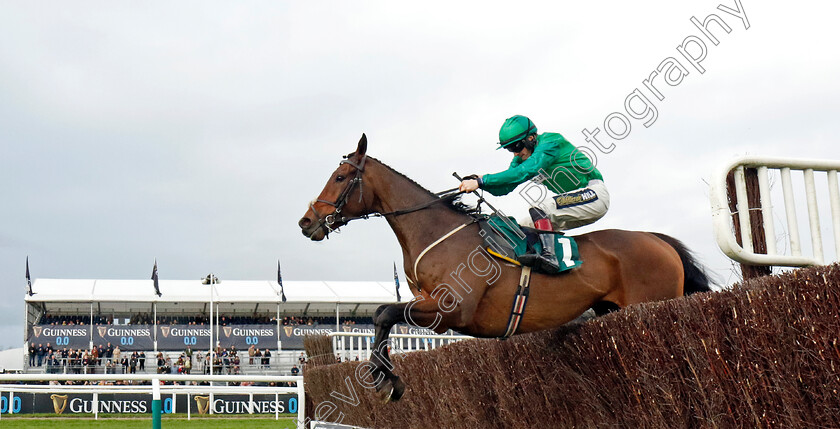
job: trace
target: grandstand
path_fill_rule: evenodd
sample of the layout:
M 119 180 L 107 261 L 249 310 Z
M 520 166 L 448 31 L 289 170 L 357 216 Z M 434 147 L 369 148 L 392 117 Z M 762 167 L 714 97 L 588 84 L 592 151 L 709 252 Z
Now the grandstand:
M 339 332 L 374 333 L 370 318 L 378 305 L 397 302 L 394 282 L 283 281 L 283 291 L 276 281 L 238 281 L 222 280 L 214 285 L 205 280 L 159 280 L 159 296 L 151 280 L 34 279 L 31 294 L 25 296 L 25 325 L 22 369 L 28 373 L 84 374 L 163 373 L 274 375 L 297 375 L 303 351 L 303 339 L 306 335 Z M 411 297 L 410 291 L 403 287 L 400 296 Z

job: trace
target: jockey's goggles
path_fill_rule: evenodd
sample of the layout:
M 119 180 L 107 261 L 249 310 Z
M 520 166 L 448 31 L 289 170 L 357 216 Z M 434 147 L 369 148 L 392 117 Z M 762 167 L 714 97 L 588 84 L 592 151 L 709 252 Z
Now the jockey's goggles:
M 514 143 L 509 144 L 504 148 L 513 153 L 517 153 L 523 150 L 525 146 L 524 138 Z

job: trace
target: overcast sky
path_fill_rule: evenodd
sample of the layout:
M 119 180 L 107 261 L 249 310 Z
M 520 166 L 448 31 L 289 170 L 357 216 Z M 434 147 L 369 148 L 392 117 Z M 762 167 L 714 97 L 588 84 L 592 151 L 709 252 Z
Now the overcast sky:
M 563 133 L 572 143 L 585 145 L 582 129 L 602 128 L 610 112 L 625 112 L 624 99 L 637 88 L 654 102 L 658 117 L 652 123 L 630 118 L 631 130 L 609 154 L 598 153 L 597 163 L 611 192 L 611 210 L 605 218 L 584 230 L 616 228 L 660 231 L 681 238 L 726 284 L 734 281 L 731 264 L 717 248 L 712 235 L 707 183 L 721 163 L 742 154 L 839 159 L 840 69 L 836 2 L 742 1 L 748 22 L 717 8 L 721 1 L 449 2 L 57 2 L 0 0 L 0 292 L 0 349 L 23 344 L 24 259 L 29 255 L 33 278 L 148 279 L 155 257 L 163 279 L 197 279 L 212 271 L 223 279 L 274 279 L 276 259 L 282 259 L 285 280 L 388 280 L 402 253 L 383 219 L 353 223 L 329 240 L 316 244 L 304 238 L 296 224 L 338 163 L 365 131 L 369 139 L 369 153 L 434 191 L 457 186 L 450 173 L 491 173 L 509 164 L 509 153 L 493 150 L 502 121 L 513 114 L 529 115 L 540 130 Z M 658 83 L 664 100 L 655 99 L 642 83 L 669 56 L 680 60 L 689 72 L 676 87 Z M 700 74 L 676 49 L 689 36 L 699 36 L 708 49 Z M 689 19 L 716 13 L 732 30 L 709 26 L 720 43 L 715 47 Z M 527 208 L 516 195 L 492 201 L 511 214 L 524 215 Z M 722 4 L 736 10 L 734 0 Z

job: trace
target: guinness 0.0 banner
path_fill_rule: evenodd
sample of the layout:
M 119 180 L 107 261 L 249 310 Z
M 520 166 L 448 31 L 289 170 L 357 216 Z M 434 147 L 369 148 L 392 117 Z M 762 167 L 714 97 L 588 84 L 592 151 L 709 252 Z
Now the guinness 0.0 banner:
M 102 345 L 106 347 L 109 342 L 114 347 L 119 346 L 122 351 L 133 351 L 137 350 L 141 351 L 150 350 L 154 348 L 152 333 L 153 325 L 129 325 L 125 326 L 105 325 L 94 325 L 94 346 Z
M 72 349 L 89 349 L 91 331 L 90 326 L 84 325 L 35 325 L 30 327 L 27 342 L 27 347 L 29 343 L 42 344 L 45 346 L 49 343 L 54 349 L 61 349 L 65 348 Z
M 233 346 L 240 350 L 248 349 L 252 345 L 259 349 L 264 349 L 277 350 L 277 329 L 276 325 L 232 325 L 219 327 L 220 331 L 219 339 L 223 348 L 229 348 Z
M 94 402 L 92 394 L 61 393 L 15 393 L 10 396 L 9 392 L 0 392 L 0 414 L 40 414 L 61 415 L 92 414 L 98 408 L 98 413 L 119 414 L 147 414 L 152 412 L 152 394 L 99 394 L 98 401 Z M 279 401 L 275 403 L 275 395 L 253 394 L 253 401 L 249 401 L 249 395 L 214 395 L 212 403 L 209 395 L 191 395 L 188 399 L 186 394 L 172 395 L 162 395 L 162 412 L 166 414 L 177 413 L 187 413 L 187 406 L 192 414 L 208 414 L 212 406 L 214 414 L 274 414 L 275 410 L 280 413 L 296 414 L 298 410 L 298 395 L 279 394 Z
M 122 351 L 148 351 L 154 349 L 154 329 L 157 329 L 158 351 L 173 351 L 182 350 L 189 346 L 194 350 L 205 350 L 210 348 L 210 325 L 105 325 L 94 325 L 93 330 L 93 342 L 95 346 L 110 344 L 115 347 L 119 346 Z M 223 348 L 235 347 L 240 350 L 246 350 L 252 345 L 260 349 L 276 350 L 278 337 L 277 325 L 231 325 L 214 327 L 217 331 L 219 344 Z M 81 325 L 66 326 L 48 325 L 35 325 L 30 328 L 27 344 L 33 341 L 36 345 L 49 343 L 55 349 L 69 348 L 76 349 L 88 349 L 91 335 L 91 326 Z M 303 350 L 303 338 L 309 335 L 327 335 L 335 331 L 335 325 L 290 325 L 280 327 L 279 337 L 283 350 Z M 435 335 L 431 330 L 403 325 L 398 325 L 391 332 L 395 334 Z M 341 331 L 374 335 L 374 325 L 370 324 L 341 325 Z
M 218 333 L 219 346 L 223 348 L 230 348 L 234 346 L 240 350 L 246 350 L 252 345 L 260 349 L 277 350 L 277 332 L 276 325 L 230 325 L 228 326 L 213 326 Z M 158 350 L 182 350 L 189 346 L 194 350 L 204 350 L 210 348 L 210 325 L 166 325 L 157 327 L 158 331 Z
M 210 348 L 210 329 L 209 325 L 160 325 L 156 327 L 158 332 L 157 336 L 158 346 L 158 350 L 169 351 L 182 350 L 189 346 L 194 350 L 205 350 Z
M 303 344 L 304 338 L 309 335 L 327 335 L 335 331 L 335 327 L 328 325 L 316 325 L 312 326 L 306 325 L 289 325 L 285 326 L 281 326 L 281 336 L 282 348 L 285 350 L 304 350 Z
M 281 336 L 282 346 L 284 350 L 297 349 L 303 349 L 303 338 L 309 335 L 326 335 L 335 332 L 335 327 L 328 325 L 291 325 L 289 326 L 281 326 Z M 436 335 L 432 330 L 405 325 L 398 325 L 392 329 L 392 334 L 430 335 Z M 368 334 L 373 338 L 375 331 L 375 326 L 371 324 L 357 324 L 353 325 L 344 325 L 340 326 L 342 332 L 347 332 Z

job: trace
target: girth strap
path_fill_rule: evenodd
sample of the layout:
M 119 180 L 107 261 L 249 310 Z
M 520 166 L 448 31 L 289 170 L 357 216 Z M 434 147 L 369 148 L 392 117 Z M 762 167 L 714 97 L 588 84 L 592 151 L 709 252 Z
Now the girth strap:
M 506 333 L 500 338 L 505 339 L 515 334 L 518 328 L 525 311 L 526 306 L 529 295 L 529 287 L 531 271 L 531 267 L 522 267 L 521 277 L 513 303 Z
M 431 244 L 422 251 L 415 261 L 413 269 L 413 275 L 416 282 L 417 276 L 417 269 L 420 261 L 425 254 L 433 248 L 453 235 L 462 229 L 471 224 L 476 222 L 475 219 L 474 221 L 466 223 L 456 228 L 440 238 Z M 419 286 L 419 282 L 415 283 L 420 287 Z

